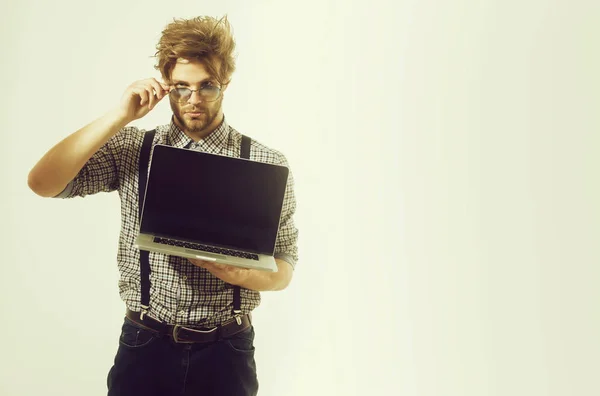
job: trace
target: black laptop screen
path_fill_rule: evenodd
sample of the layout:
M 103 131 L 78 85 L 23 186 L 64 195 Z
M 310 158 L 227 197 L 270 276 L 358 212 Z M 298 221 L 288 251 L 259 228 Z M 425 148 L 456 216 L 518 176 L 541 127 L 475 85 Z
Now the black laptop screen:
M 249 251 L 264 254 L 273 254 L 274 250 L 288 174 L 288 168 L 281 166 L 158 145 L 154 148 L 143 210 L 141 232 L 158 236 Z

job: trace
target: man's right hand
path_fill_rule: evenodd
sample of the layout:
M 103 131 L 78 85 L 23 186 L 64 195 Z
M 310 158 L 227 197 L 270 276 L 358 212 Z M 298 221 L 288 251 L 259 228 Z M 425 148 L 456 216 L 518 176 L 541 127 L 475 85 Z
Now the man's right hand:
M 134 120 L 142 118 L 150 112 L 164 97 L 168 95 L 169 89 L 168 85 L 160 82 L 153 78 L 140 80 L 133 83 L 126 89 L 121 99 L 119 106 L 119 110 L 122 114 L 124 118 L 128 123 Z
M 64 139 L 53 147 L 41 158 L 28 175 L 28 186 L 37 194 L 44 197 L 53 197 L 60 193 L 77 174 L 91 157 L 112 137 L 129 123 L 144 116 L 155 107 L 158 102 L 168 95 L 169 87 L 153 78 L 135 82 L 126 89 L 119 104 L 104 115 Z M 116 177 L 114 172 L 109 174 L 104 174 L 105 184 L 109 183 L 109 179 Z

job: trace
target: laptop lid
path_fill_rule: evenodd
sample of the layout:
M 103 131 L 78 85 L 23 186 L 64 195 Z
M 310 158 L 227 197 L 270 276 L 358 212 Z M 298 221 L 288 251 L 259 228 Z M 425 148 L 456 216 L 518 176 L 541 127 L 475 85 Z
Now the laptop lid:
M 289 170 L 284 166 L 178 148 L 160 144 L 154 146 L 143 207 L 140 233 L 263 254 L 272 255 L 274 251 Z

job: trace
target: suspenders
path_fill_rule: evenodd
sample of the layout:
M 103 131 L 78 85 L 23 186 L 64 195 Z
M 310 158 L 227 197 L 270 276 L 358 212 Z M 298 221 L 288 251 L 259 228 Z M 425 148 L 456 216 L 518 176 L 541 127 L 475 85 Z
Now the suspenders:
M 147 181 L 149 158 L 156 129 L 145 133 L 139 159 L 139 180 L 138 186 L 139 206 L 139 213 L 140 225 Z M 140 250 L 140 269 L 141 291 L 141 312 L 140 317 L 142 320 L 149 309 L 150 301 L 150 273 L 149 252 L 145 250 Z M 236 319 L 238 325 L 242 325 L 241 316 L 241 294 L 239 286 L 234 286 L 232 314 Z M 240 158 L 250 159 L 250 152 L 251 140 L 248 136 L 242 135 L 240 154 Z
M 141 217 L 147 181 L 148 169 L 151 148 L 156 130 L 152 130 L 152 131 L 145 133 L 139 159 L 138 192 L 139 202 L 138 200 L 139 212 L 139 221 L 141 226 Z M 140 270 L 141 292 L 141 319 L 143 319 L 149 308 L 150 300 L 150 275 L 149 252 L 145 250 L 140 250 Z

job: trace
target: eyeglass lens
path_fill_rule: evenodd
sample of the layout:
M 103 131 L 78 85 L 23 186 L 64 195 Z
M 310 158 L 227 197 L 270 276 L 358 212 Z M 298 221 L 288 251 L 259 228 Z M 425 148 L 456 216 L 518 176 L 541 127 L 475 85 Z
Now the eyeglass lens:
M 198 91 L 200 95 L 204 100 L 209 101 L 213 101 L 217 99 L 220 93 L 220 89 L 216 87 L 203 87 Z M 184 102 L 189 100 L 191 96 L 193 91 L 187 88 L 176 88 L 172 90 L 171 89 L 170 93 L 176 101 Z

